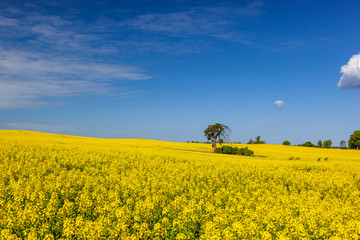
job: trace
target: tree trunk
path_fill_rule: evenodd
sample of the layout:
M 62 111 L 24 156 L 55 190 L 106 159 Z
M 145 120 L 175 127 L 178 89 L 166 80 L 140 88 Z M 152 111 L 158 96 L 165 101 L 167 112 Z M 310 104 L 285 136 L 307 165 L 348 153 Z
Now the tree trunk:
M 213 144 L 214 149 L 214 153 L 216 153 L 217 146 L 216 145 L 216 139 L 215 137 Z

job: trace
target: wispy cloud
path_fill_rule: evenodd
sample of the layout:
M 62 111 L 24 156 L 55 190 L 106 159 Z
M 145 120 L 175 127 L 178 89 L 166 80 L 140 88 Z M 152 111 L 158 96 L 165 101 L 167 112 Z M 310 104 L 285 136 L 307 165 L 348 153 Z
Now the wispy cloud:
M 352 56 L 347 64 L 341 67 L 341 71 L 342 75 L 339 82 L 338 82 L 337 86 L 342 89 L 353 88 L 360 88 L 360 53 Z
M 85 23 L 79 18 L 69 19 L 65 16 L 49 15 L 44 15 L 37 12 L 15 11 L 15 13 L 0 10 L 0 30 L 3 32 L 1 40 L 6 41 L 12 40 L 12 44 L 15 45 L 18 43 L 24 48 L 24 43 L 33 50 L 42 51 L 66 51 L 67 54 L 82 53 L 91 53 L 95 51 L 100 52 L 103 45 L 99 42 L 102 40 L 107 40 L 101 34 L 93 32 L 90 26 L 92 23 Z
M 60 53 L 64 52 L 73 54 L 78 53 L 85 55 L 107 55 L 137 53 L 137 51 L 162 52 L 163 48 L 167 49 L 171 46 L 170 42 L 176 46 L 167 53 L 173 53 L 177 51 L 183 52 L 186 47 L 193 49 L 197 47 L 203 50 L 204 44 L 196 44 L 202 37 L 242 43 L 250 43 L 253 37 L 250 31 L 242 29 L 257 16 L 263 14 L 263 1 L 256 1 L 242 7 L 238 7 L 222 5 L 194 7 L 186 11 L 162 13 L 151 13 L 134 16 L 130 16 L 128 20 L 116 20 L 102 16 L 89 22 L 73 14 L 59 16 L 42 14 L 38 12 L 15 9 L 0 9 L 0 29 L 3 38 L 7 38 L 8 42 L 0 42 L 3 46 L 8 44 L 10 40 L 16 45 L 17 41 L 12 41 L 21 38 L 25 40 L 27 45 L 38 51 L 56 51 Z M 169 42 L 165 37 L 177 37 Z M 192 42 L 186 41 L 186 39 L 192 40 Z M 148 44 L 154 47 L 148 48 Z
M 262 14 L 263 1 L 258 1 L 247 5 L 242 8 L 237 8 L 220 6 L 214 7 L 196 7 L 187 11 L 167 13 L 152 13 L 141 15 L 134 19 L 127 22 L 127 25 L 134 29 L 140 30 L 146 32 L 164 34 L 175 37 L 204 36 L 224 39 L 230 41 L 241 41 L 248 42 L 247 33 L 240 33 L 231 29 L 233 27 L 242 22 L 244 19 Z
M 43 54 L 28 53 L 13 51 L 8 51 L 1 49 L 2 54 L 0 58 L 0 108 L 15 108 L 41 105 L 46 104 L 41 97 L 61 97 L 83 95 L 122 95 L 127 94 L 116 86 L 116 82 L 123 79 L 134 80 L 140 80 L 149 79 L 148 75 L 141 73 L 139 69 L 113 64 L 108 64 L 93 62 L 83 62 L 79 59 L 65 58 L 52 58 Z
M 10 18 L 5 17 L 0 15 L 0 26 L 12 27 L 17 26 L 18 22 L 17 20 Z
M 110 78 L 122 79 L 141 80 L 148 79 L 149 76 L 139 72 L 141 71 L 134 67 L 129 67 L 116 64 L 109 64 L 94 62 L 96 61 L 83 60 L 79 58 L 48 56 L 45 54 L 40 54 L 32 52 L 28 53 L 20 51 L 8 51 L 0 48 L 2 54 L 0 57 L 0 64 L 1 74 L 9 77 L 12 76 L 15 78 L 25 78 L 34 77 L 38 79 L 41 78 L 54 78 L 67 79 L 81 79 L 102 80 Z
M 69 20 L 62 16 L 43 15 L 36 12 L 14 11 L 0 10 L 0 30 L 3 34 L 0 38 L 0 81 L 0 108 L 17 108 L 38 106 L 51 103 L 47 97 L 64 97 L 85 95 L 130 96 L 135 90 L 127 91 L 123 90 L 121 80 L 143 80 L 151 78 L 148 74 L 143 73 L 142 68 L 130 66 L 126 64 L 119 64 L 120 58 L 116 56 L 117 52 L 104 40 L 105 44 L 101 42 L 102 35 L 96 34 L 88 30 L 88 26 L 79 19 Z M 111 57 L 112 61 L 104 61 L 101 59 Z
M 141 68 L 119 63 L 125 62 L 129 53 L 141 54 L 145 52 L 155 52 L 161 54 L 188 53 L 198 52 L 211 47 L 212 43 L 202 38 L 221 39 L 234 42 L 247 43 L 251 42 L 251 33 L 236 31 L 239 24 L 245 24 L 251 18 L 262 14 L 263 1 L 256 1 L 242 7 L 233 7 L 222 5 L 195 7 L 185 11 L 165 13 L 153 13 L 131 16 L 129 20 L 115 20 L 103 16 L 91 21 L 86 21 L 77 14 L 50 15 L 42 13 L 33 4 L 28 8 L 0 8 L 0 30 L 2 34 L 0 38 L 0 108 L 15 108 L 37 106 L 49 103 L 47 97 L 64 97 L 84 95 L 113 95 L 128 96 L 135 90 L 125 91 L 119 81 L 124 80 L 142 80 L 151 78 L 151 76 L 143 72 Z

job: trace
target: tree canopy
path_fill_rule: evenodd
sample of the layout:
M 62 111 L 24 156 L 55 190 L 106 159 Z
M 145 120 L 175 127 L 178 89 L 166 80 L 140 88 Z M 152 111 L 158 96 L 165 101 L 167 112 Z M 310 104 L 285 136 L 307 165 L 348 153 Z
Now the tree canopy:
M 308 141 L 303 144 L 302 145 L 302 146 L 309 147 L 314 147 L 315 145 L 310 141 Z
M 284 140 L 286 141 L 283 141 L 283 145 L 291 145 L 291 144 L 288 140 Z
M 265 144 L 265 141 L 260 140 L 261 138 L 260 134 L 259 136 L 256 137 L 255 145 L 256 144 Z
M 331 140 L 327 140 L 323 142 L 323 147 L 326 148 L 331 148 L 332 144 L 332 141 Z
M 204 134 L 208 141 L 213 141 L 214 152 L 216 152 L 216 145 L 218 141 L 220 144 L 225 141 L 229 141 L 229 135 L 231 131 L 231 129 L 227 126 L 223 124 L 219 123 L 215 123 L 214 125 L 208 125 L 208 127 L 204 130 Z
M 356 130 L 350 137 L 349 142 L 348 140 L 348 144 L 349 148 L 353 149 L 357 149 L 358 150 L 360 146 L 360 130 Z

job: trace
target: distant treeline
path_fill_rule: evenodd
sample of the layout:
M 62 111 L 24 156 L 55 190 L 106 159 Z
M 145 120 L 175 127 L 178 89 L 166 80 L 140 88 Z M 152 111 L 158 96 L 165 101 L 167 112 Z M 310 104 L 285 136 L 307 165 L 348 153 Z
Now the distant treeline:
M 322 141 L 323 140 L 318 140 L 317 144 L 315 144 L 310 141 L 306 141 L 305 143 L 296 145 L 297 146 L 314 147 L 321 148 L 325 148 L 352 149 L 357 149 L 357 151 L 360 147 L 360 130 L 356 130 L 351 136 L 350 134 L 350 138 L 347 143 L 345 140 L 341 140 L 339 146 L 332 146 L 333 142 L 330 139 Z M 262 140 L 261 141 L 261 136 L 256 136 L 255 140 L 251 139 L 246 143 L 249 144 L 266 144 L 266 142 Z M 186 141 L 189 143 L 208 143 L 210 142 L 190 141 Z M 281 144 L 286 145 L 291 145 L 290 141 L 286 140 Z M 220 139 L 219 144 L 223 143 L 224 142 Z M 231 142 L 241 144 L 240 140 L 237 142 Z

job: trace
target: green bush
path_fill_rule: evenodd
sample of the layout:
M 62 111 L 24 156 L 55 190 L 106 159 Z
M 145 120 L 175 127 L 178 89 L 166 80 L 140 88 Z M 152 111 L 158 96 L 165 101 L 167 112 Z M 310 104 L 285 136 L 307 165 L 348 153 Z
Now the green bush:
M 218 153 L 227 154 L 241 155 L 246 156 L 250 156 L 254 154 L 254 152 L 247 147 L 243 148 L 233 147 L 224 145 L 224 146 L 217 148 L 216 152 Z
M 250 156 L 254 154 L 255 153 L 251 150 L 247 148 L 249 147 L 244 147 L 246 148 L 241 148 L 238 150 L 238 154 L 246 156 Z

